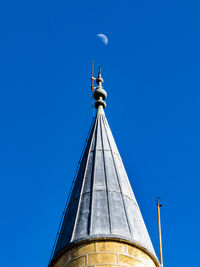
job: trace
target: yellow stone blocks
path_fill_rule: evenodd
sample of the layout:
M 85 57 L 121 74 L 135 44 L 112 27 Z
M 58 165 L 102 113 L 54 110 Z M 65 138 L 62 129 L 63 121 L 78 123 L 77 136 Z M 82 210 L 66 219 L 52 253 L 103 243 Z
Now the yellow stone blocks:
M 97 242 L 96 245 L 96 250 L 99 251 L 110 251 L 114 252 L 125 253 L 126 251 L 126 244 L 116 242 L 112 241 L 106 241 L 102 242 Z
M 105 263 L 108 264 L 117 264 L 118 262 L 117 255 L 113 253 L 112 254 L 110 253 L 96 253 L 88 255 L 88 266 L 93 265 Z
M 52 267 L 159 267 L 159 262 L 154 263 L 150 256 L 141 250 L 131 245 L 124 242 L 116 241 L 102 240 L 104 241 L 93 241 L 79 245 L 70 249 L 63 254 Z
M 76 247 L 71 250 L 70 253 L 72 259 L 83 255 L 86 255 L 95 251 L 95 244 L 93 243 L 88 244 L 80 245 L 78 248 Z
M 140 267 L 144 267 L 148 266 L 143 263 L 129 256 L 125 255 L 119 255 L 119 263 L 122 265 L 127 266 L 131 266 L 136 267 L 134 266 Z

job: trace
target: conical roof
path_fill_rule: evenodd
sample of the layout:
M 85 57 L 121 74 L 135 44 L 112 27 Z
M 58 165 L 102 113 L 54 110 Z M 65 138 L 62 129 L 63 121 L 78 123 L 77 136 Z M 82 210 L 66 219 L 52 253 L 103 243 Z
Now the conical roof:
M 90 240 L 94 238 L 117 238 L 129 241 L 144 248 L 156 257 L 152 244 L 132 189 L 121 158 L 103 110 L 103 104 L 97 105 L 98 110 L 96 116 L 84 154 L 81 161 L 80 166 L 72 193 L 66 212 L 55 249 L 53 259 L 69 245 L 85 240 Z M 105 99 L 103 97 L 99 103 Z

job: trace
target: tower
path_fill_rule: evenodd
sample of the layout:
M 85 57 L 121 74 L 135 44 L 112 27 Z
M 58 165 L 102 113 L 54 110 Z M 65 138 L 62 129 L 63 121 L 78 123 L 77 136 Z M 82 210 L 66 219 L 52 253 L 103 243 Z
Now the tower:
M 112 267 L 122 266 L 137 267 L 156 267 L 160 266 L 155 253 L 138 205 L 133 192 L 121 158 L 105 115 L 104 110 L 106 106 L 105 100 L 108 95 L 102 86 L 103 82 L 100 69 L 96 79 L 97 87 L 93 94 L 97 111 L 96 115 L 79 168 L 76 179 L 64 217 L 57 241 L 49 267 Z

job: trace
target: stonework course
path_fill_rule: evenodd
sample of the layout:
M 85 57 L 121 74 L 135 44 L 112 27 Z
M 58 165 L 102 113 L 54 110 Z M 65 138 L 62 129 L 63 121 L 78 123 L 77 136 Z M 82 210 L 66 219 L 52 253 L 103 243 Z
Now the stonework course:
M 133 267 L 155 267 L 160 265 L 154 263 L 150 256 L 141 250 L 135 247 L 125 243 L 113 241 L 96 241 L 87 244 L 83 244 L 75 247 L 65 252 L 53 266 L 54 267 L 97 267 L 95 266 L 102 267 L 128 266 Z

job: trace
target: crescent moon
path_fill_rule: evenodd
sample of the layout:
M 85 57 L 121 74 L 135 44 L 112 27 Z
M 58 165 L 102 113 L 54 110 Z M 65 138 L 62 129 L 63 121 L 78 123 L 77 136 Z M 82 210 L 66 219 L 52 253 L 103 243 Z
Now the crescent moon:
M 104 34 L 97 34 L 97 37 L 103 42 L 105 46 L 108 44 L 108 37 Z

